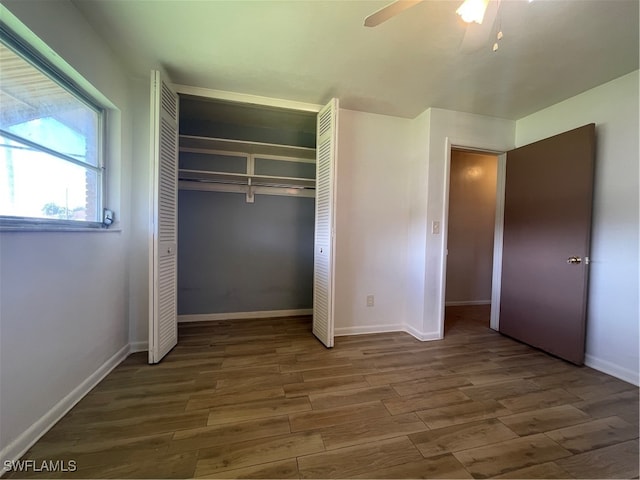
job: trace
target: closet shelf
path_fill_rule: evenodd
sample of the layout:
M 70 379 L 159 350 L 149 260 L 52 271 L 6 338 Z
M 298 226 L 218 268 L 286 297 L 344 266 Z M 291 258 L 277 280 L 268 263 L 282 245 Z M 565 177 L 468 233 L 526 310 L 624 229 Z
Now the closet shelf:
M 309 160 L 315 160 L 316 156 L 316 152 L 315 148 L 275 144 L 207 137 L 184 135 L 180 135 L 179 140 L 179 146 L 181 151 L 193 151 L 195 150 L 204 152 L 213 151 L 238 152 L 248 154 L 277 156 Z
M 309 179 L 294 177 L 285 177 L 237 173 L 233 173 L 209 171 L 180 169 L 178 174 L 179 180 L 183 180 L 196 181 L 210 183 L 222 183 L 242 185 L 287 187 L 315 189 L 315 179 Z

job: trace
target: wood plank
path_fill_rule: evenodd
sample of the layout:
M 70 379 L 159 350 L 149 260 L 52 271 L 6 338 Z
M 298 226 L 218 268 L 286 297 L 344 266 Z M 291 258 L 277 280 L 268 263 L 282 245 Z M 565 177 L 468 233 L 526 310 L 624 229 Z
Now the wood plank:
M 197 459 L 197 452 L 185 452 L 180 454 L 166 455 L 141 455 L 134 459 L 132 458 L 126 461 L 112 461 L 108 463 L 86 467 L 79 463 L 76 471 L 54 476 L 50 474 L 44 477 L 49 478 L 111 478 L 115 479 L 124 478 L 164 478 L 168 479 L 177 478 L 192 478 L 194 473 Z
M 521 413 L 512 415 L 499 417 L 500 421 L 512 430 L 522 436 L 554 430 L 559 428 L 589 421 L 592 418 L 583 412 L 570 405 L 562 405 L 554 407 Z
M 195 379 L 181 375 L 180 380 L 172 381 L 167 381 L 164 379 L 158 379 L 155 383 L 151 383 L 146 385 L 139 385 L 132 381 L 129 383 L 124 383 L 117 387 L 110 387 L 108 391 L 113 392 L 117 392 L 117 399 L 153 397 L 157 395 L 166 395 L 175 394 L 180 395 L 185 394 L 198 393 L 204 391 L 209 391 L 216 386 L 213 381 L 208 384 L 202 383 L 197 383 Z M 99 384 L 96 388 L 98 393 L 106 391 Z
M 190 395 L 161 395 L 150 398 L 148 403 L 146 402 L 142 403 L 139 398 L 114 399 L 107 405 L 74 408 L 70 414 L 77 422 L 87 421 L 91 422 L 98 418 L 101 422 L 123 420 L 132 417 L 139 417 L 153 415 L 167 415 L 165 414 L 177 415 L 185 411 Z
M 488 419 L 479 421 L 450 426 L 409 435 L 410 439 L 418 449 L 424 457 L 430 457 L 491 444 L 518 437 L 519 436 L 496 419 Z
M 465 373 L 465 375 L 471 384 L 476 385 L 483 385 L 508 381 L 514 379 L 514 375 L 504 369 L 495 369 L 493 370 L 485 370 Z
M 429 429 L 415 414 L 411 413 L 401 415 L 367 418 L 319 430 L 322 436 L 326 449 L 329 450 L 397 437 L 403 436 Z
M 222 445 L 210 448 L 201 449 L 199 452 L 195 475 L 200 476 L 232 470 L 287 459 L 304 456 L 323 451 L 324 448 L 320 434 L 311 432 L 303 432 L 238 443 Z
M 446 368 L 454 368 L 457 366 L 462 366 L 467 365 L 471 362 L 476 363 L 484 363 L 485 368 L 495 367 L 493 363 L 496 359 L 496 356 L 490 352 L 482 351 L 463 353 L 457 351 L 455 353 L 443 356 L 438 356 L 439 361 L 443 363 Z
M 380 401 L 362 403 L 355 405 L 350 405 L 323 410 L 316 410 L 300 413 L 294 413 L 289 415 L 291 428 L 291 432 L 296 432 L 324 428 L 360 420 L 389 416 L 389 413 Z
M 421 358 L 417 354 L 409 352 L 410 353 L 391 354 L 376 356 L 373 360 L 373 364 L 378 370 L 382 372 L 401 368 L 414 367 L 423 363 L 427 364 L 432 358 L 427 359 L 425 358 Z M 371 363 L 371 359 L 366 359 L 367 363 Z
M 562 468 L 555 462 L 548 462 L 511 471 L 494 478 L 507 479 L 533 479 L 537 478 L 544 479 L 560 479 L 573 478 L 567 471 Z
M 248 366 L 276 364 L 277 365 L 286 362 L 285 358 L 293 358 L 293 355 L 282 355 L 274 353 L 272 354 L 242 355 L 224 358 L 221 368 L 224 369 L 233 369 Z
M 192 395 L 188 402 L 183 406 L 183 410 L 189 411 L 237 404 L 260 400 L 264 400 L 278 398 L 284 398 L 285 395 L 284 390 L 281 386 L 276 388 L 269 388 L 261 390 L 255 390 L 236 392 L 231 392 L 227 393 L 223 390 L 219 390 L 213 393 Z
M 37 461 L 49 460 L 53 459 L 67 461 L 74 460 L 81 469 L 98 465 L 109 465 L 114 463 L 114 458 L 123 463 L 129 463 L 134 462 L 148 455 L 155 455 L 167 452 L 173 433 L 170 432 L 156 435 L 137 437 L 102 439 L 70 444 L 59 442 L 52 443 L 38 442 L 28 451 L 25 457 Z
M 423 410 L 431 409 L 442 406 L 468 402 L 471 400 L 466 395 L 459 390 L 455 389 L 451 390 L 434 392 L 428 395 L 420 394 L 406 396 L 382 400 L 384 404 L 391 414 L 395 415 Z
M 311 410 L 311 405 L 307 397 L 301 397 L 299 398 L 280 398 L 250 402 L 234 405 L 225 405 L 211 410 L 208 416 L 207 425 L 216 425 L 254 419 L 278 416 L 285 414 L 304 411 Z
M 508 409 L 515 413 L 546 408 L 580 401 L 580 398 L 560 388 L 532 392 L 512 397 L 504 398 L 498 401 Z
M 224 356 L 228 357 L 250 355 L 259 355 L 274 354 L 278 353 L 276 345 L 272 342 L 271 342 L 260 345 L 250 344 L 234 344 L 223 347 Z
M 608 378 L 607 380 L 595 385 L 590 385 L 567 387 L 568 391 L 580 397 L 585 400 L 596 399 L 606 397 L 618 393 L 628 391 L 637 390 L 637 387 L 617 379 Z
M 622 478 L 626 479 L 633 478 L 638 478 L 639 474 L 638 462 L 639 454 L 638 442 L 633 440 L 590 451 L 557 461 L 558 465 L 563 468 L 576 478 L 592 478 L 607 479 Z
M 252 440 L 274 436 L 283 435 L 290 433 L 290 428 L 288 415 L 274 417 L 262 418 L 244 422 L 210 426 L 178 431 L 174 433 L 168 447 L 169 453 L 187 451 Z
M 220 368 L 224 361 L 224 357 L 215 355 L 200 356 L 196 358 L 190 358 L 178 355 L 165 359 L 160 363 L 143 367 L 136 371 L 135 376 L 140 380 L 154 373 L 159 375 L 166 374 L 183 374 L 188 370 L 192 372 L 212 370 Z
M 481 373 L 490 371 L 494 371 L 501 367 L 490 360 L 485 359 L 481 360 L 475 360 L 472 352 L 466 356 L 470 360 L 466 363 L 460 363 L 455 365 L 451 365 L 447 367 L 451 372 L 459 374 L 465 374 Z
M 425 379 L 412 380 L 407 382 L 399 383 L 394 383 L 391 385 L 398 394 L 403 396 L 406 395 L 421 394 L 429 392 L 434 392 L 440 390 L 446 390 L 471 385 L 471 383 L 466 377 L 458 376 L 448 376 L 444 377 L 437 377 Z
M 288 459 L 286 460 L 255 465 L 233 470 L 227 470 L 222 472 L 206 474 L 195 478 L 230 479 L 299 479 L 299 474 L 296 459 Z
M 438 456 L 385 468 L 376 469 L 353 477 L 367 479 L 367 478 L 390 479 L 399 478 L 422 479 L 469 479 L 473 478 L 469 473 L 451 453 Z
M 474 400 L 499 400 L 505 398 L 524 394 L 541 390 L 541 388 L 533 382 L 529 380 L 516 379 L 516 380 L 509 381 L 486 385 L 461 388 L 461 391 Z
M 423 460 L 422 456 L 406 436 L 397 438 L 350 447 L 298 458 L 298 465 L 301 478 L 349 478 L 370 472 L 408 463 Z
M 302 372 L 303 379 L 305 382 L 320 379 L 338 377 L 358 375 L 366 375 L 376 373 L 377 369 L 373 367 L 356 367 L 352 365 L 339 368 L 332 367 L 314 369 L 310 370 L 306 370 Z
M 581 368 L 567 362 L 557 361 L 558 362 L 519 366 L 515 367 L 507 366 L 505 370 L 519 378 L 527 379 L 531 379 L 535 377 L 556 374 L 566 374 L 575 375 Z M 557 384 L 553 385 L 546 385 L 543 387 L 547 389 L 554 388 L 560 388 L 564 386 L 561 384 Z
M 343 390 L 335 392 L 308 395 L 314 410 L 330 408 L 340 406 L 369 402 L 375 400 L 381 400 L 398 397 L 396 391 L 388 386 L 382 386 L 378 387 L 371 387 L 349 390 Z
M 434 377 L 450 373 L 450 371 L 443 368 L 434 368 L 432 364 L 429 367 L 392 370 L 384 373 L 380 373 L 365 375 L 366 381 L 372 386 L 390 385 L 392 383 L 397 383 L 430 377 Z
M 639 422 L 639 398 L 638 389 L 634 389 L 605 397 L 574 403 L 574 406 L 595 418 L 600 418 L 610 416 L 614 414 L 635 425 L 638 426 Z
M 98 438 L 102 440 L 122 438 L 132 438 L 152 435 L 198 427 L 206 425 L 208 413 L 207 409 L 175 415 L 170 414 L 133 417 L 104 422 L 98 421 L 89 424 L 82 422 L 67 425 L 56 430 L 57 434 L 62 436 L 71 435 L 85 435 L 91 438 Z
M 353 376 L 337 377 L 302 382 L 298 383 L 284 385 L 285 392 L 287 397 L 300 397 L 312 394 L 325 393 L 342 390 L 346 390 L 358 388 L 365 388 L 369 386 L 362 375 L 357 375 Z
M 235 394 L 245 392 L 254 389 L 265 389 L 282 386 L 289 384 L 298 383 L 303 381 L 301 373 L 273 373 L 273 374 L 226 378 L 217 380 L 216 385 L 216 390 L 223 394 Z
M 490 352 L 495 353 L 499 356 L 509 356 L 526 354 L 530 353 L 535 350 L 526 344 L 511 342 L 496 342 L 495 345 L 488 345 L 483 348 Z
M 540 463 L 556 460 L 572 454 L 561 447 L 543 434 L 537 434 L 490 445 L 457 452 L 453 454 L 475 478 L 486 478 L 504 474 L 510 471 L 527 467 Z
M 281 373 L 278 365 L 266 365 L 262 366 L 253 366 L 235 369 L 215 370 L 200 373 L 199 377 L 206 377 L 213 381 L 229 380 L 253 378 L 272 375 L 278 375 Z
M 557 359 L 548 354 L 533 350 L 525 354 L 494 358 L 492 361 L 497 364 L 504 367 L 512 367 L 510 368 L 521 366 L 528 367 L 535 364 L 549 364 L 556 363 Z
M 592 421 L 569 427 L 547 432 L 547 436 L 572 453 L 580 453 L 604 447 L 629 440 L 638 438 L 639 434 L 637 427 L 615 416 L 605 418 Z
M 473 401 L 421 411 L 417 412 L 419 417 L 432 429 L 469 422 L 504 416 L 512 413 L 495 400 L 485 400 L 483 401 Z
M 564 371 L 557 373 L 546 374 L 542 373 L 532 378 L 533 382 L 542 387 L 547 389 L 552 388 L 564 388 L 566 389 L 587 386 L 598 386 L 605 382 L 608 376 L 587 368 L 574 367 L 569 368 Z
M 293 361 L 280 364 L 280 368 L 283 373 L 289 373 L 302 372 L 321 369 L 332 368 L 338 369 L 349 367 L 351 366 L 351 360 L 347 358 L 326 356 L 323 359 L 315 361 L 298 361 L 297 358 Z

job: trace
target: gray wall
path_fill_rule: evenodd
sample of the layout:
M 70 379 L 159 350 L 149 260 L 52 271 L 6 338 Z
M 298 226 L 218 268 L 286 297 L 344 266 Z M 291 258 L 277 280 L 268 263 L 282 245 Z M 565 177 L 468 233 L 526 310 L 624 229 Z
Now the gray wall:
M 180 133 L 189 135 L 204 136 L 288 145 L 292 145 L 315 148 L 316 144 L 316 113 L 231 102 L 187 96 L 181 96 L 180 103 Z
M 221 138 L 287 145 L 293 145 L 305 147 L 315 148 L 315 132 L 303 132 L 292 129 L 287 129 L 277 125 L 271 128 L 259 126 L 251 126 L 245 125 L 239 126 L 231 123 L 185 119 L 180 119 L 180 133 L 184 135 L 189 135 Z M 215 131 L 215 135 L 211 134 Z
M 195 191 L 180 191 L 178 217 L 178 313 L 182 315 L 312 308 L 314 221 L 314 199 L 282 196 L 256 195 L 254 204 L 246 203 L 245 194 Z

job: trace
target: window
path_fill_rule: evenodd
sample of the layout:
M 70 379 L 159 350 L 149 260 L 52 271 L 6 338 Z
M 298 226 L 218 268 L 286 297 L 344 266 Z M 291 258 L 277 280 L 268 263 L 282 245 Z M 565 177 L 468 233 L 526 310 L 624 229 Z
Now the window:
M 0 225 L 15 225 L 100 226 L 102 217 L 103 165 L 102 145 L 104 110 L 62 74 L 23 44 L 14 36 L 0 28 L 0 163 Z

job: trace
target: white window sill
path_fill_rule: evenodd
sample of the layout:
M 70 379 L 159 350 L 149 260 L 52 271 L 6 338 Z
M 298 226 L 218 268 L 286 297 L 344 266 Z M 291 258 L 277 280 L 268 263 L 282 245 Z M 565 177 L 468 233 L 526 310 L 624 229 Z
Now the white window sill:
M 117 227 L 107 228 L 89 228 L 49 227 L 43 227 L 27 226 L 23 227 L 13 226 L 0 226 L 0 233 L 7 232 L 63 232 L 68 233 L 79 232 L 88 233 L 86 232 L 95 233 L 121 233 L 123 230 Z
M 122 232 L 122 228 L 118 222 L 107 228 L 96 226 L 88 226 L 80 225 L 76 226 L 67 224 L 57 225 L 49 223 L 27 223 L 21 224 L 17 222 L 8 222 L 4 223 L 0 220 L 0 232 L 67 232 L 81 232 L 86 233 L 90 232 L 95 233 L 118 232 Z

